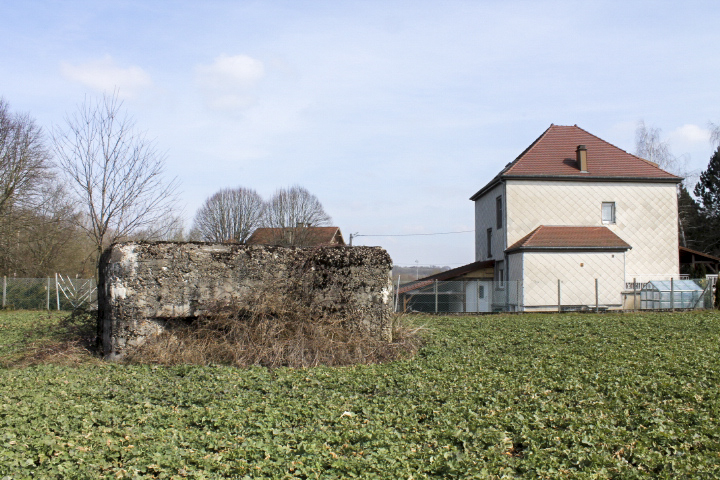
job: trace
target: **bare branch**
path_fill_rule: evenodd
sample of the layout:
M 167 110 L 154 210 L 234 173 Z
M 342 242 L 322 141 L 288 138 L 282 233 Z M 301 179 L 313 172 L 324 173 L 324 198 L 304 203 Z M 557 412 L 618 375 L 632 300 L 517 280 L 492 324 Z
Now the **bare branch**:
M 710 140 L 714 147 L 720 147 L 720 125 L 717 125 L 711 122 L 709 122 L 708 127 L 710 128 L 711 132 Z
M 278 190 L 266 204 L 263 214 L 263 226 L 277 229 L 278 237 L 274 242 L 281 244 L 303 245 L 307 243 L 312 232 L 306 227 L 315 227 L 331 225 L 331 218 L 325 211 L 317 197 L 301 186 L 296 185 L 289 188 Z
M 96 101 L 84 101 L 75 113 L 66 117 L 64 129 L 56 127 L 53 132 L 54 153 L 71 189 L 85 210 L 86 222 L 79 225 L 88 231 L 96 247 L 98 256 L 108 244 L 142 230 L 151 236 L 158 234 L 157 229 L 167 227 L 167 222 L 158 221 L 171 215 L 177 200 L 177 180 L 166 182 L 163 177 L 165 156 L 157 152 L 155 144 L 135 128 L 134 122 L 123 110 L 121 101 L 113 94 L 104 96 Z
M 678 167 L 678 159 L 672 155 L 668 143 L 660 139 L 661 129 L 653 127 L 646 127 L 645 123 L 641 119 L 636 128 L 636 148 L 635 155 L 655 163 L 661 168 L 675 174 Z
M 43 180 L 50 175 L 50 155 L 44 144 L 42 131 L 28 115 L 11 113 L 7 103 L 0 97 L 0 215 L 7 214 L 12 208 L 31 208 L 38 200 L 41 193 Z
M 243 243 L 248 239 L 255 229 L 259 226 L 263 209 L 263 200 L 254 190 L 241 187 L 233 189 L 222 189 L 206 200 L 195 216 L 193 229 L 202 240 L 216 242 L 233 241 Z

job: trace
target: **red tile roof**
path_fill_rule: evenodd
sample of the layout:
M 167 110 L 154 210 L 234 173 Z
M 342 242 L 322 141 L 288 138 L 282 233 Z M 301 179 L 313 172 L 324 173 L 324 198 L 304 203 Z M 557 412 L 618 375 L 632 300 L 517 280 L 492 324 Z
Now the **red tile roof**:
M 330 227 L 313 227 L 281 228 L 257 228 L 249 238 L 246 243 L 250 245 L 255 244 L 285 244 L 286 234 L 298 235 L 302 235 L 302 243 L 306 246 L 335 245 L 346 245 L 341 233 L 339 227 L 332 226 Z
M 543 226 L 537 228 L 508 248 L 506 252 L 521 250 L 600 250 L 625 250 L 633 248 L 608 228 L 599 226 L 590 227 L 584 226 Z
M 512 162 L 506 166 L 500 174 L 474 195 L 470 200 L 475 200 L 485 191 L 503 178 L 544 178 L 578 180 L 627 180 L 680 182 L 681 178 L 659 168 L 656 164 L 631 154 L 597 137 L 577 126 L 552 125 Z M 587 149 L 587 172 L 582 172 L 577 163 L 576 150 L 579 145 L 585 145 Z

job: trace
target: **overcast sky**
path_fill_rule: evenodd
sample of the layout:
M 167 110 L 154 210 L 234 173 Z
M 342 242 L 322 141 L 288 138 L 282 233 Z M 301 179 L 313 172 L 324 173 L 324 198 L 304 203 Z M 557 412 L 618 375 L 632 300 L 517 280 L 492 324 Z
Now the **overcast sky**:
M 6 1 L 0 2 L 0 92 L 13 110 L 29 113 L 48 131 L 85 99 L 117 90 L 129 113 L 167 155 L 167 174 L 179 178 L 187 228 L 201 203 L 220 188 L 245 186 L 268 198 L 278 188 L 298 184 L 316 194 L 346 238 L 352 233 L 363 235 L 456 232 L 474 229 L 474 210 L 469 198 L 552 124 L 577 125 L 631 153 L 638 120 L 661 129 L 674 154 L 687 160 L 689 170 L 704 170 L 712 153 L 707 122 L 720 123 L 720 1 L 450 1 L 239 1 Z M 427 264 L 458 266 L 475 260 L 472 233 L 431 236 L 357 237 L 355 244 L 383 245 L 399 265 Z

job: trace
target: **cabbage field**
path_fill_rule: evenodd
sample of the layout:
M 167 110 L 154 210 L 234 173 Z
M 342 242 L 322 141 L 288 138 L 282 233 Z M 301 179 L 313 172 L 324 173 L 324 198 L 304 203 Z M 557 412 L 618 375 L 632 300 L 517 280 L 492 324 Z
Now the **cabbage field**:
M 374 479 L 468 478 L 583 478 L 720 478 L 720 313 L 707 311 L 687 313 L 609 314 L 542 314 L 439 317 L 413 316 L 406 319 L 424 330 L 425 344 L 414 358 L 387 364 L 337 368 L 321 367 L 297 370 L 254 368 L 243 370 L 219 365 L 167 367 L 105 363 L 89 356 L 87 361 L 59 363 L 57 354 L 27 367 L 15 362 L 24 349 L 53 341 L 53 325 L 62 323 L 63 316 L 34 312 L 0 312 L 0 478 L 278 478 L 351 478 Z

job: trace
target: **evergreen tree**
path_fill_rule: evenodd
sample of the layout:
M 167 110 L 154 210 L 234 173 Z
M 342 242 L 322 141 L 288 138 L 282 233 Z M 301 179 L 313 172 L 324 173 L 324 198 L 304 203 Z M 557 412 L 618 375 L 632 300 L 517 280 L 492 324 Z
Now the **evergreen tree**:
M 695 196 L 699 199 L 700 205 L 699 213 L 703 218 L 703 225 L 701 239 L 704 251 L 711 254 L 716 255 L 720 254 L 720 148 L 719 146 L 711 158 L 707 169 L 701 173 L 699 181 L 694 190 Z
M 679 244 L 684 247 L 697 250 L 702 248 L 701 234 L 702 234 L 703 223 L 699 206 L 689 193 L 683 183 L 678 186 L 678 208 L 679 230 Z

